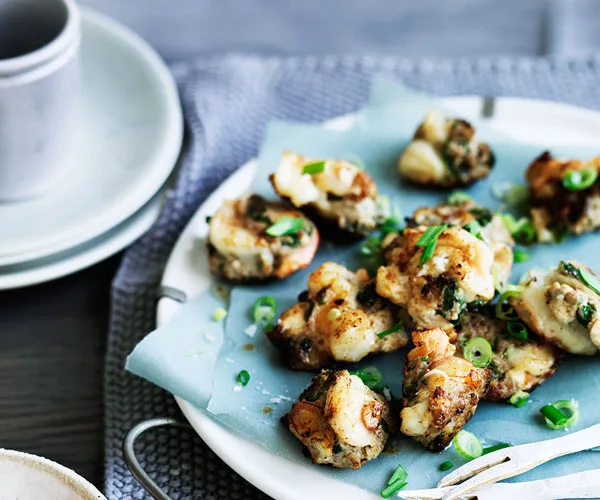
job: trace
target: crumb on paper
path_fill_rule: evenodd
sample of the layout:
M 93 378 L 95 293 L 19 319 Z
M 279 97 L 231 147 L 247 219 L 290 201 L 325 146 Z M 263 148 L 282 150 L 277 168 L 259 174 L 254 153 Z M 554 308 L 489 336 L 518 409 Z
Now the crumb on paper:
M 258 327 L 256 324 L 252 324 L 244 330 L 244 332 L 248 337 L 253 338 L 255 335 L 257 331 Z

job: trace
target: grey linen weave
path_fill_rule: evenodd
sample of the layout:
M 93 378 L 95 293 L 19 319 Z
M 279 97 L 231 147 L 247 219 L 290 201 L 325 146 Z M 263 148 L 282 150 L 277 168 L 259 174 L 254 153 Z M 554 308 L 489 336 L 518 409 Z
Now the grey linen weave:
M 159 416 L 180 416 L 172 395 L 124 371 L 125 358 L 143 336 L 154 328 L 156 298 L 164 267 L 177 238 L 199 205 L 227 176 L 257 153 L 266 124 L 272 119 L 318 122 L 356 110 L 366 102 L 372 77 L 379 74 L 440 95 L 473 94 L 491 96 L 518 96 L 555 100 L 600 109 L 600 59 L 560 61 L 546 60 L 423 60 L 416 62 L 392 58 L 336 57 L 269 59 L 247 56 L 229 56 L 176 65 L 172 68 L 178 82 L 186 121 L 187 135 L 178 176 L 161 215 L 151 230 L 127 251 L 113 284 L 111 318 L 105 376 L 105 424 L 106 494 L 109 499 L 140 499 L 148 497 L 130 474 L 122 459 L 121 444 L 127 429 L 141 420 Z M 164 429 L 149 433 L 139 445 L 140 460 L 146 469 L 173 499 L 211 499 L 262 498 L 266 497 L 230 469 L 197 437 L 184 431 Z

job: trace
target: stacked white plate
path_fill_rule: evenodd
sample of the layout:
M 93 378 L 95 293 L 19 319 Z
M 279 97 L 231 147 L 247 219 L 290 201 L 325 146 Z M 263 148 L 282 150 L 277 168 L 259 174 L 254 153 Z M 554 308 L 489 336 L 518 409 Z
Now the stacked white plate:
M 11 203 L 0 203 L 0 289 L 15 288 L 50 280 L 83 269 L 120 251 L 141 236 L 157 218 L 164 196 L 167 181 L 176 164 L 183 138 L 183 120 L 175 84 L 167 67 L 153 49 L 136 35 L 113 20 L 87 9 L 82 9 L 82 40 L 81 55 L 83 86 L 83 96 L 81 108 L 81 134 L 72 146 L 76 149 L 78 162 L 70 177 L 52 192 L 36 199 Z

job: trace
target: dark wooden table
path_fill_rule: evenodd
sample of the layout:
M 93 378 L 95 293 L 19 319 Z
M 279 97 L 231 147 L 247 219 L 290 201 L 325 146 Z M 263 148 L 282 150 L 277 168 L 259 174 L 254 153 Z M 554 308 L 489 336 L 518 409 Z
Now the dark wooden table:
M 11 291 L 0 292 L 0 447 L 20 450 L 44 456 L 71 468 L 101 488 L 103 480 L 103 400 L 102 393 L 103 371 L 110 298 L 110 285 L 120 259 L 119 255 L 80 273 L 42 285 Z

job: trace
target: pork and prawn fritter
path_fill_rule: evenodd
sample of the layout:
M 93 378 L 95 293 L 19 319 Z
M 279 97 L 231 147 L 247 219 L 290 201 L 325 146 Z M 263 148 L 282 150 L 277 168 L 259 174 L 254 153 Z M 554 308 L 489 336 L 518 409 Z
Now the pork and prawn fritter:
M 311 384 L 301 395 L 284 421 L 291 431 L 308 450 L 315 464 L 326 464 L 334 467 L 358 469 L 370 460 L 375 458 L 382 452 L 389 436 L 397 426 L 397 420 L 393 413 L 391 405 L 384 397 L 368 388 L 358 376 L 352 375 L 347 370 L 335 371 L 324 370 L 313 378 Z
M 486 368 L 476 368 L 471 362 L 455 355 L 455 349 L 444 330 L 436 329 L 413 332 L 412 337 L 415 347 L 407 354 L 407 363 L 404 370 L 403 393 L 400 430 L 404 434 L 412 437 L 430 451 L 441 451 L 451 442 L 453 438 L 468 422 L 474 413 L 480 400 L 486 392 L 491 376 L 491 371 Z
M 330 364 L 334 361 L 349 363 L 356 362 L 373 353 L 394 351 L 408 344 L 408 337 L 398 318 L 398 309 L 376 294 L 374 284 L 364 269 L 355 273 L 338 264 L 326 262 L 309 275 L 308 290 L 299 295 L 299 302 L 284 312 L 273 329 L 267 333 L 269 339 L 278 349 L 282 363 L 295 370 L 317 370 Z M 379 337 L 382 332 L 390 332 Z

